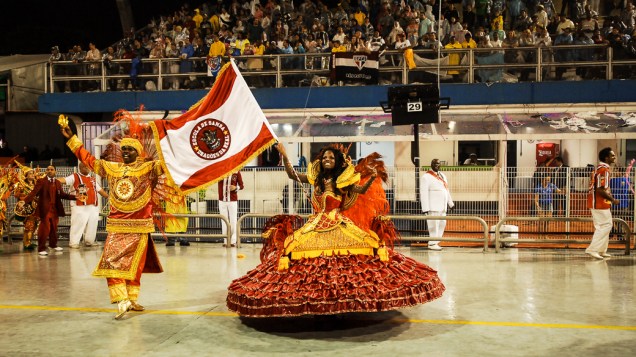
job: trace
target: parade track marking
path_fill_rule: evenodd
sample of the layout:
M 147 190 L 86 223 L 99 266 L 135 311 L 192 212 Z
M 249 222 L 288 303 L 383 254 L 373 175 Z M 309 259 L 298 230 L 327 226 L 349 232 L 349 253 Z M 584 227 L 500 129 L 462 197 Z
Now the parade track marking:
M 525 327 L 551 329 L 586 329 L 613 330 L 636 331 L 636 326 L 600 325 L 571 324 L 549 323 L 536 323 L 516 322 L 494 321 L 442 320 L 404 319 L 398 318 L 395 318 L 385 321 L 391 323 L 405 323 L 418 324 L 441 325 L 472 325 L 502 327 Z M 0 310 L 28 310 L 51 311 L 101 312 L 114 313 L 118 311 L 116 309 L 98 308 L 65 307 L 59 306 L 32 306 L 10 305 L 0 305 Z M 220 317 L 238 317 L 237 314 L 229 312 L 196 311 L 158 310 L 146 310 L 142 312 L 131 312 L 131 314 L 183 315 L 209 316 Z

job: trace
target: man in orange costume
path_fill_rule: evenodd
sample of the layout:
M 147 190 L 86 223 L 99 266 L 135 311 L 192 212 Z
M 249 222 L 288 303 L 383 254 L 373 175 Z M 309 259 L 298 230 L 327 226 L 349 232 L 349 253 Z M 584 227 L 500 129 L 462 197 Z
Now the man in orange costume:
M 108 179 L 110 190 L 109 196 L 110 210 L 106 226 L 108 234 L 100 260 L 93 273 L 94 276 L 107 278 L 111 303 L 118 303 L 118 311 L 114 319 L 121 319 L 129 310 L 141 311 L 145 308 L 137 303 L 140 287 L 141 273 L 159 273 L 163 271 L 152 239 L 149 234 L 154 231 L 151 195 L 156 177 L 163 173 L 161 161 L 143 161 L 143 147 L 138 139 L 127 137 L 123 138 L 120 143 L 123 163 L 96 159 L 84 148 L 82 143 L 68 127 L 62 127 L 62 133 L 68 140 L 67 145 L 78 158 L 82 162 L 97 174 Z

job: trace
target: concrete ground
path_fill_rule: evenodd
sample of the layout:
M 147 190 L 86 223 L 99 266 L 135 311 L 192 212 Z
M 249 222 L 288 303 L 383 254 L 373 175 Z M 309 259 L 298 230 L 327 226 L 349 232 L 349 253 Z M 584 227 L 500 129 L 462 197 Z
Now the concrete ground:
M 615 250 L 611 259 L 596 261 L 577 250 L 529 249 L 507 249 L 501 253 L 484 253 L 478 248 L 447 248 L 439 252 L 418 248 L 401 247 L 399 251 L 436 269 L 447 288 L 442 298 L 424 305 L 386 313 L 348 314 L 343 316 L 263 319 L 241 319 L 224 307 L 228 283 L 258 265 L 260 245 L 245 244 L 240 248 L 223 249 L 220 244 L 194 243 L 189 247 L 169 247 L 159 244 L 158 249 L 165 273 L 144 275 L 139 302 L 147 307 L 145 312 L 127 314 L 122 321 L 113 320 L 117 306 L 109 304 L 105 280 L 90 275 L 101 253 L 101 248 L 69 249 L 43 257 L 22 251 L 20 243 L 9 245 L 5 242 L 0 255 L 0 355 L 5 356 L 392 356 L 630 356 L 636 355 L 636 258 Z

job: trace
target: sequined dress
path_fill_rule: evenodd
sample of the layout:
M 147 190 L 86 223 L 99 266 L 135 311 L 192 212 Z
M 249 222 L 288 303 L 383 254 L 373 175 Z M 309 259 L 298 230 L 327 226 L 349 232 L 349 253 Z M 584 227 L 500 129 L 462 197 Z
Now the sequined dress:
M 263 317 L 336 314 L 348 312 L 374 312 L 391 310 L 425 303 L 441 296 L 445 288 L 434 270 L 385 246 L 374 230 L 365 231 L 340 212 L 342 197 L 329 192 L 314 195 L 312 199 L 318 212 L 311 216 L 305 224 L 291 234 L 280 239 L 284 244 L 261 255 L 261 264 L 241 278 L 234 280 L 228 288 L 227 305 L 230 310 L 247 317 Z M 263 234 L 266 240 L 264 250 L 275 244 L 276 237 L 288 227 L 288 216 L 276 216 L 277 222 Z

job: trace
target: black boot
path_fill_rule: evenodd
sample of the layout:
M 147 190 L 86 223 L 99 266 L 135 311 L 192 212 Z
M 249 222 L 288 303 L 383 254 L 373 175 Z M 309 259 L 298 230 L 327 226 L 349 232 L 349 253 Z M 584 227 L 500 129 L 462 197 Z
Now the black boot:
M 180 246 L 190 246 L 190 242 L 185 238 L 179 238 L 179 242 Z

